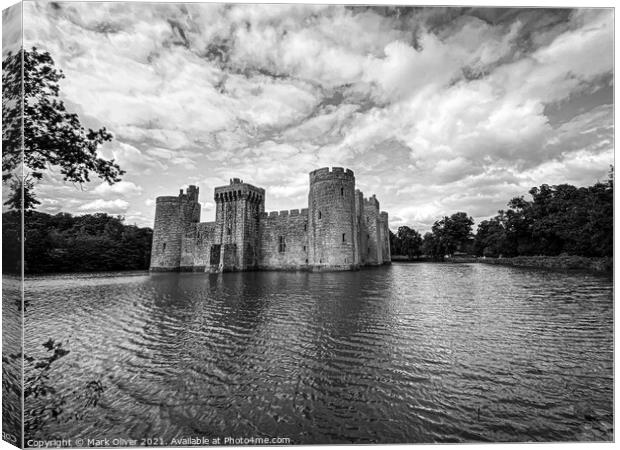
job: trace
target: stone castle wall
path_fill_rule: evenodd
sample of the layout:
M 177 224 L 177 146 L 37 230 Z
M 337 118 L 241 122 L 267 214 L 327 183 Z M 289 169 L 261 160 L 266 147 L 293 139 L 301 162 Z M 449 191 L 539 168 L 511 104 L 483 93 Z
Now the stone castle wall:
M 181 258 L 181 270 L 198 271 L 210 271 L 211 267 L 211 253 L 213 246 L 221 243 L 218 235 L 216 231 L 216 222 L 204 222 L 193 224 L 189 227 L 182 241 Z M 215 269 L 219 270 L 219 266 Z
M 274 269 L 295 270 L 303 269 L 308 267 L 308 235 L 307 231 L 308 223 L 308 209 L 299 210 L 295 210 L 265 213 L 260 216 L 259 232 L 260 240 L 260 257 L 259 268 L 266 270 Z
M 191 186 L 177 197 L 161 197 L 157 198 L 151 265 L 153 271 L 183 270 L 216 272 L 246 270 L 351 270 L 367 265 L 377 265 L 389 262 L 389 234 L 387 213 L 379 211 L 379 203 L 375 197 L 364 199 L 362 192 L 355 189 L 355 177 L 351 170 L 336 167 L 315 170 L 309 174 L 308 209 L 264 213 L 265 190 L 232 178 L 229 185 L 215 188 L 216 217 L 214 222 L 200 223 L 200 206 L 198 202 L 198 188 Z

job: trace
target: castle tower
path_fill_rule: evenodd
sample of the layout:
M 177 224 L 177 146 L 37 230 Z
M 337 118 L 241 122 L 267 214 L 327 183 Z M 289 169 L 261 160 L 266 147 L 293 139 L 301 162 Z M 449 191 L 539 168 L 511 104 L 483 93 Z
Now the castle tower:
M 358 233 L 357 234 L 357 248 L 358 246 L 357 256 L 360 266 L 366 265 L 368 253 L 367 249 L 368 247 L 368 230 L 364 213 L 364 199 L 363 194 L 359 189 L 355 189 L 355 207 L 357 226 Z
M 211 266 L 219 264 L 219 271 L 230 271 L 255 269 L 258 265 L 259 233 L 259 216 L 264 210 L 265 190 L 248 184 L 237 178 L 230 179 L 230 185 L 215 188 L 216 215 L 215 228 L 220 244 L 218 261 L 217 246 L 211 257 Z
M 390 264 L 391 262 L 390 237 L 389 234 L 389 227 L 388 212 L 382 211 L 380 215 L 382 234 L 382 254 L 383 264 Z
M 310 173 L 310 186 L 308 202 L 308 255 L 309 265 L 315 270 L 327 269 L 332 270 L 336 269 L 348 270 L 359 267 L 358 232 L 355 205 L 355 180 L 354 173 L 348 169 L 334 167 L 331 171 L 327 168 L 321 168 Z
M 371 265 L 379 265 L 383 263 L 383 237 L 384 231 L 382 225 L 380 214 L 380 206 L 375 194 L 371 197 L 363 200 L 363 215 L 362 220 L 365 224 L 367 242 L 367 246 L 365 250 L 366 254 L 366 264 Z
M 156 207 L 153 234 L 150 269 L 152 271 L 175 271 L 180 269 L 181 250 L 183 237 L 189 226 L 200 221 L 200 205 L 198 201 L 199 189 L 195 186 L 189 186 L 185 193 L 182 188 L 178 196 L 164 196 L 156 198 Z

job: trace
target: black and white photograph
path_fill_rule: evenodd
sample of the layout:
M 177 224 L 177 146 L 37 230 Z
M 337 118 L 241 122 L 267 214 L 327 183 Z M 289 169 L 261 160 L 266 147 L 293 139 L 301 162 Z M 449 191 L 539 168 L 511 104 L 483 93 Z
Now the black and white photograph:
M 61 448 L 267 446 L 365 444 L 614 443 L 614 5 L 460 5 L 77 1 L 2 2 L 2 430 L 6 448 Z

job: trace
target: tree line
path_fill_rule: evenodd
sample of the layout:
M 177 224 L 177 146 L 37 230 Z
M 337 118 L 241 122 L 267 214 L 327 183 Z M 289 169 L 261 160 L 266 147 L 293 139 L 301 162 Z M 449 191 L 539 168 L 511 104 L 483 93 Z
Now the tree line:
M 474 220 L 462 211 L 435 222 L 431 230 L 423 236 L 417 231 L 407 226 L 400 226 L 396 234 L 390 231 L 390 243 L 392 255 L 403 255 L 413 260 L 422 256 L 438 259 L 460 252 L 477 256 L 504 257 L 546 255 L 553 256 L 563 254 L 593 257 L 613 256 L 613 166 L 607 180 L 587 187 L 577 187 L 567 184 L 551 186 L 544 184 L 529 190 L 530 200 L 522 196 L 511 199 L 506 210 L 500 210 L 497 215 L 479 223 L 476 233 L 472 232 Z
M 27 274 L 86 271 L 148 270 L 150 262 L 152 232 L 151 228 L 141 228 L 134 225 L 125 225 L 121 216 L 116 217 L 101 213 L 76 216 L 66 213 L 61 213 L 54 215 L 28 210 L 25 214 L 24 245 L 24 270 Z M 20 239 L 21 215 L 19 211 L 9 211 L 2 214 L 3 260 L 3 272 L 19 274 L 20 270 Z
M 3 272 L 20 273 L 22 261 L 21 248 L 21 213 L 24 212 L 24 272 L 31 273 L 149 269 L 152 229 L 123 224 L 122 218 L 101 213 L 74 217 L 66 213 L 51 215 L 34 211 L 40 203 L 34 189 L 52 167 L 67 181 L 79 184 L 89 182 L 94 175 L 110 184 L 118 183 L 125 172 L 113 159 L 109 160 L 100 157 L 99 147 L 114 138 L 104 127 L 99 129 L 84 128 L 77 114 L 68 111 L 60 95 L 60 82 L 65 76 L 48 52 L 33 48 L 28 50 L 22 48 L 16 53 L 9 52 L 3 60 L 2 75 L 3 85 L 2 108 L 3 131 L 2 174 L 3 189 L 10 193 L 4 203 L 10 210 L 2 215 L 3 251 Z
M 471 246 L 473 219 L 464 212 L 458 212 L 450 216 L 446 216 L 434 223 L 431 230 L 422 236 L 418 231 L 407 226 L 401 226 L 395 235 L 390 229 L 390 249 L 392 255 L 402 255 L 414 260 L 423 256 L 435 259 L 442 259 L 446 256 L 451 256 L 458 252 L 469 253 Z

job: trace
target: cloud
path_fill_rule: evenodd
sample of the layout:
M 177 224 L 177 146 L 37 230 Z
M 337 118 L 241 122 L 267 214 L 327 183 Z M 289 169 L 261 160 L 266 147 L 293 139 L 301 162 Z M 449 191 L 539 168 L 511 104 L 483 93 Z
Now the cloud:
M 127 173 L 123 184 L 98 186 L 82 192 L 60 190 L 57 174 L 41 190 L 46 198 L 81 199 L 80 203 L 64 203 L 76 210 L 93 196 L 125 196 L 137 220 L 150 221 L 154 208 L 144 200 L 178 192 L 179 187 L 198 179 L 202 198 L 211 198 L 213 188 L 236 176 L 266 189 L 269 210 L 305 207 L 309 171 L 322 166 L 347 166 L 355 171 L 358 185 L 367 195 L 376 194 L 396 225 L 409 223 L 427 230 L 437 218 L 461 209 L 482 218 L 493 214 L 513 196 L 525 194 L 535 184 L 568 181 L 587 185 L 602 177 L 613 160 L 613 13 L 612 9 L 393 8 L 322 5 L 223 5 L 219 4 L 63 3 L 56 8 L 47 3 L 24 3 L 27 45 L 48 49 L 67 76 L 60 85 L 63 98 L 88 126 L 106 126 L 116 138 L 99 149 L 102 157 L 115 159 Z
M 99 151 L 100 155 L 105 158 L 111 159 L 120 165 L 121 169 L 126 170 L 143 171 L 143 173 L 152 173 L 153 169 L 164 170 L 168 167 L 163 163 L 153 158 L 146 153 L 141 151 L 132 145 L 126 143 L 113 141 L 112 143 L 106 143 Z
M 111 214 L 121 214 L 127 212 L 129 208 L 129 203 L 126 201 L 121 199 L 109 200 L 98 199 L 79 206 L 78 210 L 84 212 L 103 212 Z
M 96 186 L 92 191 L 95 194 L 102 196 L 113 194 L 118 194 L 126 196 L 131 195 L 137 195 L 142 193 L 142 188 L 138 186 L 132 182 L 125 181 L 121 181 L 114 184 L 110 185 L 104 182 Z
M 14 54 L 18 51 L 22 44 L 22 9 L 20 4 L 17 4 L 2 10 L 2 52 L 3 60 L 9 52 Z
M 192 169 L 197 165 L 193 158 L 194 154 L 190 152 L 178 150 L 170 150 L 163 148 L 154 147 L 152 148 L 148 148 L 145 153 L 160 161 L 166 161 L 172 164 L 179 165 L 187 169 Z

